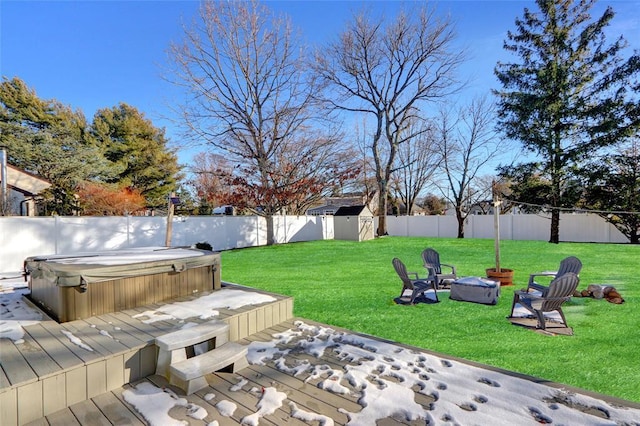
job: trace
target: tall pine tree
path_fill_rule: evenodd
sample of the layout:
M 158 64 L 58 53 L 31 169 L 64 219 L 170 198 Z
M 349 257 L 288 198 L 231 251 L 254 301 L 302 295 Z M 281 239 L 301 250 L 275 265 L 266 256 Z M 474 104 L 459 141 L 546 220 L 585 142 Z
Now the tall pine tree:
M 95 114 L 91 128 L 91 132 L 117 176 L 107 182 L 118 183 L 122 186 L 137 191 L 144 196 L 149 207 L 165 207 L 168 194 L 176 189 L 180 169 L 175 152 L 168 149 L 164 129 L 158 128 L 140 112 L 133 107 L 123 103 L 115 107 L 101 109 Z
M 516 32 L 508 32 L 504 48 L 520 58 L 519 62 L 497 64 L 495 72 L 503 88 L 495 92 L 499 98 L 499 125 L 508 137 L 521 142 L 526 150 L 537 155 L 539 161 L 525 166 L 537 164 L 539 173 L 550 182 L 547 203 L 552 211 L 550 237 L 550 242 L 559 243 L 560 209 L 566 206 L 565 185 L 572 176 L 573 167 L 590 155 L 627 137 L 639 128 L 640 122 L 640 106 L 637 99 L 640 87 L 637 76 L 640 72 L 640 57 L 637 52 L 625 60 L 622 55 L 627 44 L 622 37 L 607 45 L 604 31 L 614 17 L 614 12 L 609 6 L 598 20 L 591 20 L 590 11 L 596 0 L 537 0 L 538 13 L 525 8 L 523 19 L 516 19 Z

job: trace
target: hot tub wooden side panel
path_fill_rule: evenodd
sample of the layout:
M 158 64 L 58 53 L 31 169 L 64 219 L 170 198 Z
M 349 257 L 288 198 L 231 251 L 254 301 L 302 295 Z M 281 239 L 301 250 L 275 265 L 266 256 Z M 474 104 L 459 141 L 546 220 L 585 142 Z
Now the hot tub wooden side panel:
M 61 287 L 37 278 L 31 278 L 32 299 L 55 319 L 60 322 L 64 322 L 83 319 L 102 314 L 168 301 L 181 296 L 186 296 L 205 291 L 217 290 L 221 288 L 219 265 L 208 265 L 179 272 L 171 272 L 117 279 L 88 284 L 86 292 L 80 292 L 74 287 Z
M 47 279 L 47 277 L 34 278 L 32 275 L 29 280 L 30 295 L 30 299 L 46 312 L 49 315 L 57 319 L 58 315 L 62 312 L 63 302 L 63 298 L 60 290 L 52 279 Z

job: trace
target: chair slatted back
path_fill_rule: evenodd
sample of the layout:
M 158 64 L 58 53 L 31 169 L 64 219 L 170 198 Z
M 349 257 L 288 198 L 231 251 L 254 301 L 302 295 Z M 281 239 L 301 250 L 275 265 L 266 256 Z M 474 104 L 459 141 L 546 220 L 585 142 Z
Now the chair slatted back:
M 582 268 L 582 263 L 577 257 L 571 256 L 562 260 L 559 267 L 558 272 L 556 276 L 559 277 L 567 273 L 572 272 L 578 276 Z
M 402 281 L 405 287 L 411 289 L 413 288 L 413 284 L 410 278 L 409 278 L 405 264 L 398 258 L 394 258 L 392 261 L 395 270 L 398 275 Z
M 544 300 L 541 311 L 548 312 L 556 310 L 561 307 L 561 305 L 571 297 L 577 288 L 579 283 L 579 277 L 573 272 L 568 272 L 555 279 L 550 283 L 548 291 L 544 297 Z
M 427 248 L 422 252 L 422 256 L 425 266 L 428 265 L 434 268 L 436 274 L 441 274 L 442 272 L 439 254 L 437 251 L 431 248 Z

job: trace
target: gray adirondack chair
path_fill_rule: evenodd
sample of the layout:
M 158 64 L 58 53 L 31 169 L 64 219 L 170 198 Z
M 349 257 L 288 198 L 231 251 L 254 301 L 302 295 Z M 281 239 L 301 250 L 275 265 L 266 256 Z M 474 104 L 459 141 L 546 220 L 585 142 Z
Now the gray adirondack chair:
M 566 319 L 562 309 L 562 305 L 571 298 L 579 283 L 579 278 L 574 272 L 568 272 L 554 279 L 549 285 L 545 294 L 533 293 L 525 291 L 516 291 L 514 295 L 511 313 L 512 318 L 515 307 L 518 303 L 537 317 L 537 327 L 544 330 L 546 327 L 545 313 L 557 311 L 559 313 L 564 325 L 568 327 Z
M 547 291 L 548 287 L 535 281 L 537 277 L 549 277 L 552 279 L 558 278 L 566 273 L 571 272 L 579 276 L 579 274 L 582 268 L 582 263 L 576 256 L 569 256 L 561 261 L 558 270 L 556 271 L 539 272 L 530 275 L 527 289 L 532 289 L 540 291 L 544 294 Z
M 427 279 L 433 281 L 436 288 L 441 288 L 441 284 L 446 280 L 454 281 L 457 277 L 456 267 L 453 265 L 441 263 L 439 254 L 434 248 L 428 248 L 422 251 L 422 256 L 424 267 L 427 269 L 428 275 Z M 446 270 L 442 270 L 444 266 Z
M 398 258 L 393 258 L 392 263 L 396 272 L 401 280 L 403 285 L 400 295 L 401 298 L 407 290 L 411 290 L 410 304 L 414 304 L 417 297 L 424 294 L 427 290 L 432 289 L 434 290 L 435 301 L 439 302 L 435 285 L 433 282 L 418 278 L 418 274 L 414 272 L 408 272 L 404 263 Z M 411 278 L 412 275 L 415 278 Z

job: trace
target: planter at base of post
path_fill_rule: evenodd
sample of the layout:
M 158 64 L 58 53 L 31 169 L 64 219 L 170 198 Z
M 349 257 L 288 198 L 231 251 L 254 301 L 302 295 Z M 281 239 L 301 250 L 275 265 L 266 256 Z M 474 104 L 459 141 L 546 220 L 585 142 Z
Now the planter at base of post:
M 508 286 L 513 285 L 513 269 L 500 268 L 500 272 L 497 272 L 495 267 L 486 269 L 487 278 L 495 281 L 499 281 L 501 286 Z

